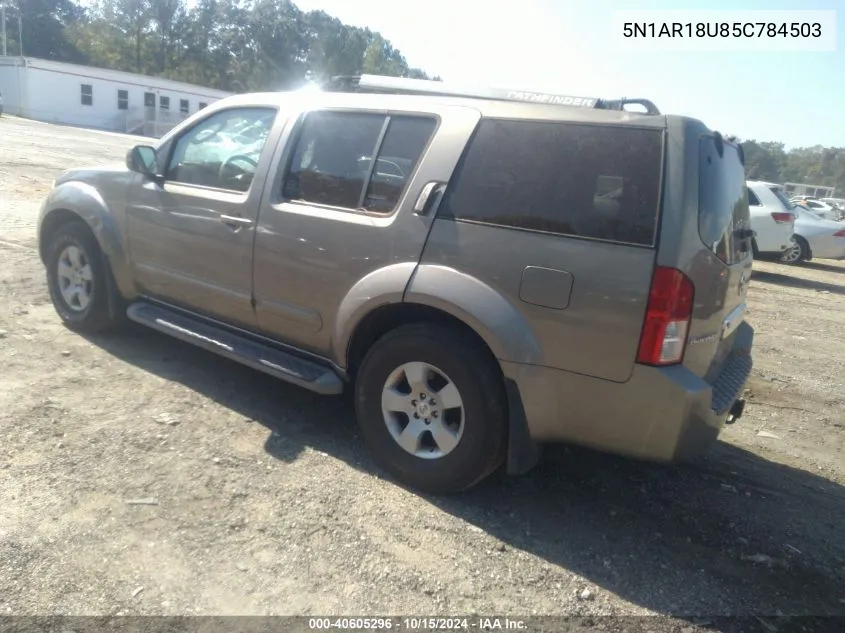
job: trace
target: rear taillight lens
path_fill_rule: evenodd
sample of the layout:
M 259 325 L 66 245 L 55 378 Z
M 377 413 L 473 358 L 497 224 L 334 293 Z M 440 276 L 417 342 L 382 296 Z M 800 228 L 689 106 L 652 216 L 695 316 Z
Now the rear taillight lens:
M 786 212 L 771 212 L 772 217 L 776 223 L 786 223 L 794 221 L 794 215 L 790 213 Z
M 637 358 L 638 363 L 650 365 L 667 365 L 682 362 L 693 305 L 694 288 L 690 279 L 680 271 L 672 268 L 657 267 L 653 274 Z
M 834 237 L 845 237 L 845 230 L 840 230 L 834 234 Z

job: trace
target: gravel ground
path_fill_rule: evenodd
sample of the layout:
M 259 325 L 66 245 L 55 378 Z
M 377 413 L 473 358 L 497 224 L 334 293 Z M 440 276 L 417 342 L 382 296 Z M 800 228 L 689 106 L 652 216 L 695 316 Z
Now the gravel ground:
M 419 497 L 387 480 L 372 463 L 357 434 L 348 397 L 321 398 L 163 336 L 137 328 L 112 336 L 84 338 L 63 328 L 48 301 L 43 270 L 33 248 L 37 209 L 57 171 L 67 167 L 121 160 L 134 138 L 6 118 L 0 119 L 0 373 L 0 613 L 58 615 L 469 614 L 659 616 L 628 621 L 655 631 L 731 628 L 714 616 L 845 615 L 845 336 L 845 263 L 817 262 L 794 268 L 757 261 L 750 291 L 752 324 L 757 328 L 755 366 L 745 415 L 702 460 L 681 466 L 650 465 L 565 446 L 548 450 L 543 465 L 521 478 L 497 477 L 465 495 L 442 499 Z

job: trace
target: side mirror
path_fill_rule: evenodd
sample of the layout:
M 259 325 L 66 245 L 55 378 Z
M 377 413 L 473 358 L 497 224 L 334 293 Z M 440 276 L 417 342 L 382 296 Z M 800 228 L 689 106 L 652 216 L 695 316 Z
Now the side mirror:
M 126 160 L 126 165 L 128 169 L 134 172 L 142 174 L 150 178 L 157 179 L 159 176 L 157 164 L 157 152 L 152 146 L 144 145 L 136 145 L 127 153 Z

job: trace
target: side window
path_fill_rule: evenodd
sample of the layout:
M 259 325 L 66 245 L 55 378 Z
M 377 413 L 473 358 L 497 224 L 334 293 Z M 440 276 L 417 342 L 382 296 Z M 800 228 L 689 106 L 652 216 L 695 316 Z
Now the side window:
M 426 147 L 438 123 L 433 119 L 429 118 L 405 116 L 391 116 L 384 140 L 380 147 L 364 201 L 363 207 L 369 211 L 385 213 L 391 212 L 398 203 L 407 183 Z M 369 160 L 364 162 L 369 168 Z
M 748 202 L 749 206 L 761 206 L 761 202 L 756 195 L 751 189 L 747 189 L 748 198 Z
M 374 153 L 386 116 L 379 114 L 319 111 L 310 113 L 305 118 L 283 186 L 283 196 L 288 199 L 354 209 L 359 207 L 361 195 L 368 173 L 369 159 Z
M 189 111 L 189 100 L 185 99 L 181 99 L 180 102 L 180 113 L 187 114 Z
M 438 215 L 445 218 L 641 245 L 653 246 L 659 199 L 662 167 L 662 133 L 658 130 L 545 122 L 488 119 L 482 121 L 451 183 Z
M 170 106 L 170 98 L 166 96 L 160 96 L 159 101 L 159 106 L 160 110 L 169 110 Z
M 307 115 L 283 184 L 283 195 L 286 199 L 351 209 L 361 208 L 378 213 L 389 213 L 395 208 L 437 124 L 435 120 L 429 117 L 363 113 L 318 111 Z
M 119 110 L 127 110 L 129 98 L 127 90 L 117 90 L 117 102 Z
M 166 179 L 170 181 L 207 187 L 245 192 L 249 190 L 263 148 L 276 115 L 276 110 L 269 108 L 234 108 L 216 113 L 194 125 L 176 141 L 166 170 Z
M 89 84 L 81 84 L 81 104 L 89 106 L 93 105 L 93 86 Z
M 145 107 L 155 107 L 155 94 L 150 92 L 144 92 L 144 103 Z

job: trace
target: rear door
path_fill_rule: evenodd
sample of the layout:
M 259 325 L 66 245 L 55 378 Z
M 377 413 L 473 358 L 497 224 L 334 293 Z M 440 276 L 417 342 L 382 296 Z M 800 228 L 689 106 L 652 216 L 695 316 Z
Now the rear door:
M 712 379 L 720 371 L 722 363 L 732 349 L 736 330 L 745 318 L 747 307 L 747 292 L 752 270 L 751 227 L 745 183 L 745 172 L 738 147 L 713 134 L 704 134 L 698 140 L 698 236 L 685 245 L 683 250 L 691 263 L 685 272 L 694 284 L 694 306 L 684 364 L 698 375 Z
M 357 283 L 361 296 L 378 295 L 389 287 L 400 298 L 419 259 L 433 220 L 431 215 L 414 208 L 424 200 L 436 201 L 436 187 L 446 184 L 481 115 L 473 108 L 431 104 L 424 111 L 407 109 L 373 110 L 337 108 L 316 109 L 293 117 L 274 161 L 274 173 L 262 201 L 255 240 L 254 295 L 258 327 L 267 335 L 330 358 L 338 309 Z

